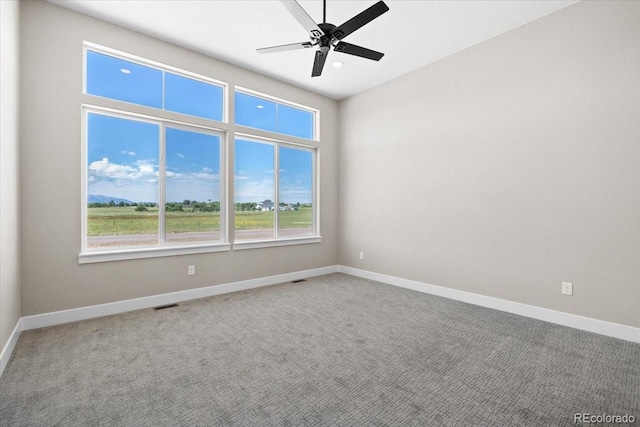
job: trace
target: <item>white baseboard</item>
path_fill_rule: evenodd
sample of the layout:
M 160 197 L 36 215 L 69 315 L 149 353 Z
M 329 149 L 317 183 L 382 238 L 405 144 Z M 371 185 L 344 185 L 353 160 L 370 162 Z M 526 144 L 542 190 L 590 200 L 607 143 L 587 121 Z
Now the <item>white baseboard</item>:
M 20 318 L 16 324 L 6 344 L 0 353 L 0 377 L 9 362 L 11 356 L 17 343 L 22 330 L 22 318 Z
M 334 265 L 320 268 L 194 289 L 92 306 L 22 317 L 18 321 L 7 343 L 0 354 L 0 377 L 7 365 L 22 331 L 51 326 L 169 304 L 260 287 L 339 272 L 421 292 L 541 320 L 633 342 L 640 343 L 640 329 L 632 327 L 543 308 L 415 281 L 340 265 Z
M 574 328 L 633 342 L 640 343 L 640 329 L 628 326 L 600 320 L 553 310 L 482 295 L 429 284 L 345 266 L 338 265 L 339 272 L 413 290 L 464 302 L 497 310 L 511 313 Z
M 244 290 L 277 284 L 284 282 L 334 273 L 338 271 L 337 265 L 254 279 L 175 292 L 104 304 L 22 317 L 22 330 L 34 329 L 87 319 L 94 318 L 142 309 L 177 303 L 184 301 Z

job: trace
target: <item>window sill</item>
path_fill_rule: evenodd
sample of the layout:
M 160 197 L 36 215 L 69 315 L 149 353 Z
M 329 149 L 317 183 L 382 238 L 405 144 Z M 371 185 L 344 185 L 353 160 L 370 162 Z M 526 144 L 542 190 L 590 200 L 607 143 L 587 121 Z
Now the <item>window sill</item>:
M 257 240 L 235 241 L 233 245 L 233 250 L 241 250 L 262 248 L 295 245 L 304 244 L 321 243 L 322 239 L 321 236 L 306 236 L 308 237 L 290 238 L 284 238 L 264 240 Z
M 228 243 L 218 243 L 214 244 L 183 246 L 171 246 L 148 248 L 138 248 L 102 251 L 88 251 L 79 254 L 78 259 L 79 264 L 106 262 L 160 257 L 195 254 L 226 251 L 230 251 L 231 245 Z

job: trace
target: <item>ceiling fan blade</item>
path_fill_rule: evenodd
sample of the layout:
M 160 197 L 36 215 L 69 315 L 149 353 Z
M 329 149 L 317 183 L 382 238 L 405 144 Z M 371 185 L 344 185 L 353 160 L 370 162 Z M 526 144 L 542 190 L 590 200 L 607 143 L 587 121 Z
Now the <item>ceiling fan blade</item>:
M 256 49 L 257 52 L 261 54 L 278 52 L 308 48 L 312 47 L 314 45 L 310 42 L 298 42 L 300 43 L 295 43 L 275 46 Z
M 348 54 L 357 56 L 372 60 L 379 61 L 385 54 L 380 52 L 375 51 L 356 45 L 348 43 L 341 41 L 334 47 L 334 51 Z
M 320 49 L 316 51 L 315 58 L 313 66 L 312 75 L 312 77 L 316 77 L 321 75 L 325 63 L 328 55 L 328 51 L 324 52 Z
M 389 8 L 382 0 L 352 18 L 336 28 L 332 32 L 332 36 L 339 40 L 347 36 L 378 17 L 389 10 Z
M 283 5 L 294 17 L 310 35 L 312 39 L 319 38 L 325 34 L 306 12 L 295 0 L 280 0 Z

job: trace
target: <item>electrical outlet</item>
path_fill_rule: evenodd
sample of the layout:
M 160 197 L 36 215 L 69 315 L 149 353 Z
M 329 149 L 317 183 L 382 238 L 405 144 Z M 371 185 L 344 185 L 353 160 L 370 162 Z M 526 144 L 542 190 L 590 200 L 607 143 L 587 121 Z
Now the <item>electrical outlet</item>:
M 364 252 L 361 251 L 359 254 L 360 261 L 361 260 L 365 259 L 364 258 Z
M 188 268 L 188 275 L 193 276 L 191 275 L 195 275 L 195 265 L 189 265 Z
M 562 282 L 562 294 L 571 296 L 573 294 L 572 289 L 572 283 L 566 282 Z

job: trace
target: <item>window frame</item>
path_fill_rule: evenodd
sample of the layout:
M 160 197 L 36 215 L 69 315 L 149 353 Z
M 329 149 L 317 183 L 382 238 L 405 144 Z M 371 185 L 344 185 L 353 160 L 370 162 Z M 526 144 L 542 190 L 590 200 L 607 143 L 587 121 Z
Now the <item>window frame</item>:
M 211 252 L 228 251 L 231 247 L 229 240 L 229 225 L 227 215 L 228 198 L 227 167 L 227 133 L 221 129 L 159 117 L 125 111 L 88 104 L 82 104 L 81 183 L 81 252 L 79 256 L 79 263 L 85 263 L 121 260 Z M 154 246 L 123 246 L 111 249 L 87 248 L 88 214 L 87 198 L 88 194 L 88 118 L 91 113 L 112 117 L 126 119 L 159 125 L 158 193 L 158 243 Z M 216 136 L 220 138 L 220 221 L 220 240 L 214 241 L 203 241 L 185 244 L 184 242 L 167 242 L 165 225 L 166 209 L 166 173 L 165 131 L 167 127 L 182 130 L 203 133 Z
M 263 99 L 272 102 L 294 108 L 307 111 L 313 114 L 313 127 L 312 131 L 313 135 L 311 139 L 309 139 L 293 135 L 253 127 L 235 123 L 235 110 L 234 113 L 234 126 L 251 131 L 255 130 L 269 134 L 275 135 L 279 138 L 285 140 L 291 138 L 294 140 L 309 142 L 320 142 L 320 128 L 319 124 L 320 120 L 320 114 L 319 110 L 314 108 L 276 97 L 243 87 L 239 86 L 235 86 L 233 91 L 234 103 L 234 110 L 235 108 L 235 97 L 236 93 L 239 93 Z
M 120 51 L 97 44 L 85 41 L 83 44 L 83 70 L 82 93 L 85 95 L 128 105 L 135 106 L 171 114 L 176 114 L 186 117 L 191 117 L 202 120 L 223 123 L 228 123 L 229 117 L 229 87 L 228 83 L 199 74 L 124 52 Z M 139 65 L 156 69 L 163 72 L 162 83 L 162 108 L 158 108 L 116 99 L 104 97 L 99 95 L 89 94 L 87 91 L 87 51 L 91 51 L 134 63 Z M 222 101 L 222 117 L 221 121 L 165 109 L 165 71 L 186 78 L 221 87 L 223 92 Z
M 80 111 L 81 131 L 81 232 L 80 252 L 78 258 L 80 264 L 226 251 L 283 246 L 321 242 L 320 225 L 320 110 L 311 107 L 230 83 L 84 40 L 82 47 L 82 79 Z M 149 120 L 153 123 L 161 122 L 162 156 L 164 152 L 165 126 L 186 126 L 186 130 L 202 130 L 220 133 L 220 205 L 220 241 L 188 243 L 178 242 L 150 247 L 117 247 L 112 249 L 86 248 L 87 230 L 88 153 L 87 136 L 87 118 L 89 112 L 120 115 L 133 120 Z M 294 148 L 305 147 L 312 151 L 312 199 L 312 223 L 313 235 L 289 236 L 264 240 L 251 240 L 233 241 L 235 226 L 235 172 L 234 155 L 235 139 L 254 139 L 281 144 Z M 97 95 L 88 94 L 86 90 L 87 76 L 87 49 L 95 52 L 217 86 L 222 87 L 222 121 L 187 114 L 164 109 L 164 73 L 163 78 L 163 109 Z M 313 115 L 313 138 L 309 139 L 235 124 L 235 95 L 236 91 L 290 107 L 310 111 Z M 166 209 L 166 204 L 160 201 L 159 208 Z M 274 228 L 278 225 L 275 217 Z
M 273 237 L 262 239 L 245 239 L 239 240 L 235 238 L 235 198 L 232 203 L 234 215 L 233 227 L 234 233 L 233 249 L 238 250 L 260 248 L 275 246 L 283 246 L 299 244 L 317 243 L 321 242 L 319 218 L 319 179 L 318 175 L 320 150 L 317 146 L 271 138 L 262 137 L 251 134 L 236 132 L 233 139 L 234 162 L 232 166 L 234 178 L 234 196 L 235 194 L 235 143 L 238 139 L 249 142 L 268 144 L 274 146 L 274 218 Z M 280 185 L 279 180 L 280 170 L 279 147 L 303 150 L 311 153 L 312 157 L 312 182 L 311 186 L 312 196 L 312 232 L 308 235 L 279 237 L 279 197 Z

